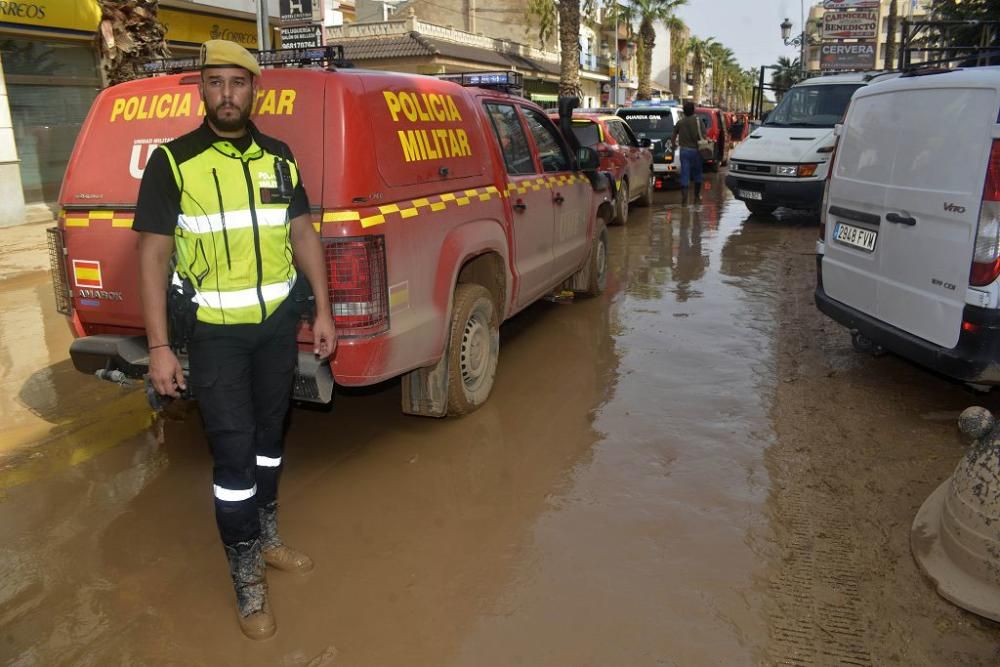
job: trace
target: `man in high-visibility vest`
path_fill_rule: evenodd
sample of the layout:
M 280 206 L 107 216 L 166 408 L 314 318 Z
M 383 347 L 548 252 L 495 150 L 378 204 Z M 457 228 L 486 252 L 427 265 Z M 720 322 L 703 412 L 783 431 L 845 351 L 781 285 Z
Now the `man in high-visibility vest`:
M 193 328 L 186 334 L 192 392 L 198 403 L 214 461 L 213 479 L 216 517 L 236 592 L 240 627 L 250 639 L 271 637 L 276 626 L 268 603 L 264 564 L 301 573 L 313 568 L 309 557 L 284 545 L 276 531 L 277 489 L 283 454 L 283 424 L 289 408 L 298 353 L 296 334 L 303 310 L 293 295 L 306 279 L 315 297 L 314 352 L 321 358 L 329 357 L 336 345 L 322 244 L 311 222 L 309 203 L 297 165 L 287 145 L 260 133 L 249 119 L 256 97 L 260 68 L 255 58 L 239 44 L 213 39 L 202 46 L 200 90 L 207 118 L 199 128 L 158 148 L 151 156 L 141 182 L 133 228 L 139 232 L 140 287 L 149 349 L 149 379 L 158 394 L 176 397 L 186 390 L 185 376 L 168 336 L 167 301 L 169 264 L 176 250 L 176 269 L 171 279 L 171 307 L 189 308 Z

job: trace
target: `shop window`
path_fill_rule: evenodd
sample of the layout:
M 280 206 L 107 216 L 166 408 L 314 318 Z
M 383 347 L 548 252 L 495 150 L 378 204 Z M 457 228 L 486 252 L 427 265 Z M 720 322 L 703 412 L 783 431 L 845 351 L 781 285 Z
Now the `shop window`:
M 80 128 L 100 87 L 98 61 L 92 46 L 86 44 L 7 38 L 0 40 L 0 54 L 7 85 L 7 92 L 25 199 L 29 203 L 56 201 L 68 160 Z

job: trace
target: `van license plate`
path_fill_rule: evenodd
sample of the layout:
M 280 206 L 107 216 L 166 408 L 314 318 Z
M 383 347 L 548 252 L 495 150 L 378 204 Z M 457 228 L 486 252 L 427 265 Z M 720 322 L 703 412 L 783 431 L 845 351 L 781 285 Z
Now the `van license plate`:
M 877 232 L 870 230 L 842 223 L 838 223 L 835 227 L 834 232 L 834 239 L 838 242 L 870 252 L 874 250 L 876 244 Z
M 741 199 L 750 200 L 762 200 L 763 196 L 762 192 L 747 190 L 742 190 L 742 188 L 739 192 Z

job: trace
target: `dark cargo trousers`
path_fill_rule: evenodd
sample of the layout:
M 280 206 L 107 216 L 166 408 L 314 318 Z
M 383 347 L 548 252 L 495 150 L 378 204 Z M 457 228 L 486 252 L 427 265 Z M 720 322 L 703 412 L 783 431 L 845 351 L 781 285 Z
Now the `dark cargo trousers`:
M 292 299 L 286 299 L 270 317 L 260 324 L 215 325 L 198 322 L 189 346 L 190 382 L 201 414 L 205 432 L 214 459 L 213 482 L 217 525 L 224 544 L 231 545 L 256 539 L 261 531 L 257 509 L 275 501 L 282 463 L 285 422 L 290 406 L 294 371 L 297 359 L 296 333 L 300 317 Z

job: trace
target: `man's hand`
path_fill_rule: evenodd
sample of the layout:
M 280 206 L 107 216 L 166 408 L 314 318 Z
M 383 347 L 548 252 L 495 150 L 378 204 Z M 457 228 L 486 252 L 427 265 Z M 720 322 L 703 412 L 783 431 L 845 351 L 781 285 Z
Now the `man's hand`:
M 149 362 L 149 379 L 158 394 L 175 398 L 179 398 L 182 391 L 186 390 L 186 385 L 182 367 L 173 351 L 168 347 L 158 347 L 150 351 Z
M 336 349 L 337 341 L 337 335 L 334 323 L 331 315 L 327 312 L 318 311 L 315 319 L 312 325 L 312 329 L 314 337 L 314 353 L 321 359 L 326 359 L 330 357 Z

